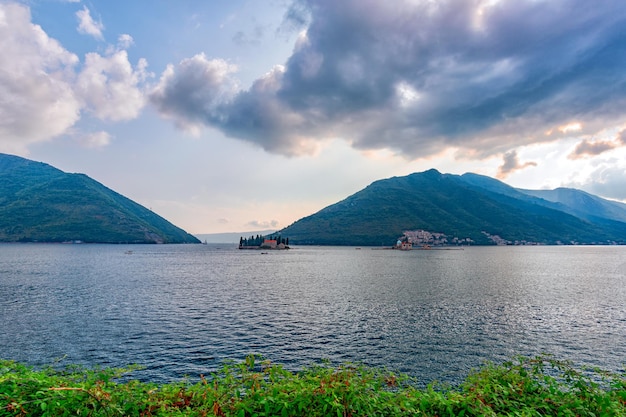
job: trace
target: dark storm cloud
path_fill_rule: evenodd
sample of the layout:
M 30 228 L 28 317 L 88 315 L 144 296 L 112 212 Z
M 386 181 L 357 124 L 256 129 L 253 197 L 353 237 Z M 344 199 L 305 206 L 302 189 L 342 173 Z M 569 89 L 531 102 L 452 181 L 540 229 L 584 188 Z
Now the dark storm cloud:
M 619 123 L 626 96 L 626 9 L 622 0 L 500 0 L 383 1 L 365 0 L 303 0 L 294 2 L 286 17 L 293 26 L 306 25 L 306 32 L 300 38 L 287 62 L 228 100 L 209 98 L 211 106 L 181 98 L 189 92 L 175 90 L 185 87 L 162 83 L 161 89 L 171 93 L 157 101 L 160 109 L 180 122 L 188 117 L 221 129 L 228 135 L 253 142 L 272 152 L 290 154 L 306 153 L 316 141 L 340 136 L 362 149 L 391 148 L 410 157 L 427 156 L 451 145 L 466 149 L 477 156 L 509 151 L 513 147 L 557 137 L 544 134 L 574 120 L 589 128 L 601 128 L 606 123 Z M 177 74 L 183 69 L 179 66 L 173 69 Z
M 171 64 L 162 75 L 159 83 L 152 91 L 149 96 L 151 102 L 164 117 L 172 118 L 180 128 L 187 130 L 195 130 L 206 124 L 214 123 L 220 119 L 220 104 L 231 100 L 237 90 L 236 83 L 229 75 L 237 70 L 234 66 L 222 60 L 208 60 L 202 53 L 184 60 L 175 68 Z

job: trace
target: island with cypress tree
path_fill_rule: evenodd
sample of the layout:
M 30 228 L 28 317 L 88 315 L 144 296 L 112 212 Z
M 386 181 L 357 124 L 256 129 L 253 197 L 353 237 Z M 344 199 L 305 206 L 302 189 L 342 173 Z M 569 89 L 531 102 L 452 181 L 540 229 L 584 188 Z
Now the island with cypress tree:
M 289 249 L 289 238 L 285 238 L 280 235 L 272 236 L 269 237 L 261 235 L 254 236 L 247 238 L 240 237 L 239 249 L 263 249 L 280 250 Z

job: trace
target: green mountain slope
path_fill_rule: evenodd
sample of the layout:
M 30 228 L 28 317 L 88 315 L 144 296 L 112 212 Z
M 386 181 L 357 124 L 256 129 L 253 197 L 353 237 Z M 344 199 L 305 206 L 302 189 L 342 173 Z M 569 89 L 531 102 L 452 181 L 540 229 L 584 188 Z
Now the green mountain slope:
M 391 245 L 407 230 L 424 230 L 446 234 L 450 238 L 470 239 L 478 244 L 493 244 L 490 235 L 496 235 L 511 242 L 522 241 L 550 244 L 561 243 L 607 243 L 615 241 L 623 244 L 626 240 L 626 223 L 611 221 L 610 225 L 586 220 L 560 210 L 554 203 L 538 204 L 543 200 L 523 193 L 496 180 L 482 182 L 480 178 L 465 179 L 456 175 L 442 174 L 435 170 L 377 181 L 342 201 L 298 221 L 281 231 L 294 244 L 365 245 Z
M 25 241 L 55 242 L 74 241 L 110 243 L 200 243 L 197 239 L 146 208 L 113 191 L 85 175 L 65 173 L 49 165 L 6 154 L 0 154 L 0 241 L 6 242 Z

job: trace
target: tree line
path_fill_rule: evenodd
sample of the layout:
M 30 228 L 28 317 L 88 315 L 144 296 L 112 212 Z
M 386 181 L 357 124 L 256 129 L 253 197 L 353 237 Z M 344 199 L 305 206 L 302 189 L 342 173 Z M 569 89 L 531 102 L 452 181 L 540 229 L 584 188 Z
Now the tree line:
M 277 245 L 282 243 L 287 246 L 289 243 L 289 238 L 285 238 L 280 235 L 268 237 L 261 235 L 257 235 L 255 236 L 253 235 L 248 238 L 240 237 L 239 246 L 261 246 L 265 239 L 276 240 Z

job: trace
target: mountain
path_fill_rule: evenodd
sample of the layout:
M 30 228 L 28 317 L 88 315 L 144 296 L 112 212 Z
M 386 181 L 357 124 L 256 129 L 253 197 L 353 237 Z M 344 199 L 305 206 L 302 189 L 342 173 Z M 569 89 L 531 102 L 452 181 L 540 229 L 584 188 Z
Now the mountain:
M 327 207 L 312 215 L 299 220 L 279 232 L 284 236 L 289 236 L 291 244 L 352 245 L 391 245 L 407 230 L 421 230 L 446 234 L 450 242 L 453 238 L 469 240 L 476 244 L 491 244 L 495 242 L 552 244 L 567 243 L 607 244 L 612 243 L 626 243 L 626 222 L 619 220 L 619 214 L 626 216 L 626 210 L 617 205 L 608 204 L 613 210 L 611 216 L 597 215 L 582 216 L 581 209 L 575 210 L 576 204 L 549 200 L 509 186 L 495 179 L 474 174 L 455 175 L 442 173 L 434 170 L 376 181 L 364 189 L 335 204 Z M 594 196 L 594 201 L 612 203 Z
M 119 194 L 83 174 L 74 174 L 66 173 L 45 163 L 37 162 L 11 155 L 0 154 L 0 242 L 56 242 L 75 241 L 109 243 L 199 243 L 198 239 L 142 206 Z
M 521 192 L 561 205 L 566 212 L 590 220 L 609 219 L 622 222 L 626 222 L 626 204 L 607 200 L 601 198 L 583 191 L 569 188 L 558 188 L 553 190 L 528 190 L 520 189 Z

